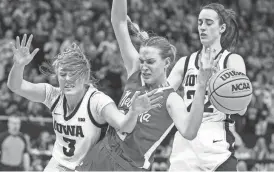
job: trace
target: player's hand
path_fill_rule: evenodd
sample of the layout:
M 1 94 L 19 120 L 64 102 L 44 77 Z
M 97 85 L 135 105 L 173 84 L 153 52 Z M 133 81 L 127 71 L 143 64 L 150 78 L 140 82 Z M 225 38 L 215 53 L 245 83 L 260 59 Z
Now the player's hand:
M 136 91 L 134 95 L 133 96 L 132 101 L 131 110 L 138 114 L 144 113 L 154 108 L 161 107 L 161 101 L 163 97 L 162 95 L 163 93 L 162 91 L 158 93 L 155 92 L 159 89 L 155 89 L 151 91 L 142 95 L 140 95 L 140 91 Z
M 221 53 L 215 60 L 215 58 L 212 54 L 211 48 L 207 48 L 205 53 L 201 53 L 204 54 L 200 59 L 199 71 L 198 78 L 198 83 L 202 85 L 207 85 L 208 80 L 209 80 L 213 73 L 214 73 L 218 70 L 217 66 L 218 62 L 222 55 Z
M 25 66 L 26 65 L 30 63 L 30 62 L 39 50 L 37 47 L 31 54 L 30 52 L 31 40 L 32 42 L 33 35 L 30 35 L 30 36 L 27 41 L 27 36 L 25 33 L 23 37 L 21 42 L 20 44 L 20 40 L 19 36 L 16 37 L 16 41 L 15 46 L 12 42 L 11 44 L 10 42 L 12 49 L 14 55 L 13 56 L 14 63 Z

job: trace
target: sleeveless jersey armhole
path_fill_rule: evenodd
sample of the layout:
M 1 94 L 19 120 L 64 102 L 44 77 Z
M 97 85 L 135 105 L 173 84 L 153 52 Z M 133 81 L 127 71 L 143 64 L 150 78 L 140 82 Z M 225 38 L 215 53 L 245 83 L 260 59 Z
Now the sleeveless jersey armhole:
M 97 127 L 101 129 L 100 137 L 99 138 L 97 142 L 95 143 L 97 143 L 105 137 L 108 127 L 108 123 L 100 124 L 97 122 L 96 121 L 94 118 L 90 109 L 90 100 L 92 96 L 97 92 L 95 90 L 90 96 L 89 100 L 88 101 L 88 107 L 87 105 L 88 113 L 89 117 L 92 123 Z
M 91 121 L 96 127 L 100 128 L 104 127 L 108 125 L 107 123 L 101 124 L 100 124 L 97 122 L 96 121 L 94 118 L 90 109 L 90 102 L 91 98 L 96 92 L 95 90 L 91 95 L 88 101 L 88 107 L 87 105 L 88 111 L 88 113 Z
M 50 109 L 50 110 L 52 113 L 55 108 L 60 99 L 61 95 L 60 94 L 54 102 Z
M 187 55 L 184 66 L 184 71 L 182 80 L 184 80 L 184 78 L 186 74 L 187 70 L 190 57 L 190 54 L 188 57 Z
M 227 67 L 227 63 L 229 56 L 233 53 L 229 53 L 225 58 L 223 64 L 223 69 L 226 69 Z

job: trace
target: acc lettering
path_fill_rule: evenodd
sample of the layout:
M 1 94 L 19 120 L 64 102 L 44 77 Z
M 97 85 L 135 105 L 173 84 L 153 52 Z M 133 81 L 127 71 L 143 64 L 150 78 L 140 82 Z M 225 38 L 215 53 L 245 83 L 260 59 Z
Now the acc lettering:
M 232 92 L 235 92 L 245 90 L 250 90 L 250 86 L 249 83 L 241 83 L 233 85 L 232 86 Z
M 54 130 L 62 134 L 65 133 L 63 134 L 73 136 L 80 137 L 84 137 L 83 131 L 81 126 L 68 125 L 64 125 L 60 124 L 55 121 L 54 120 L 53 126 Z
M 150 119 L 151 115 L 145 112 L 146 113 L 143 113 L 139 115 L 140 117 L 140 122 L 142 123 L 144 121 L 149 122 L 149 117 Z
M 187 75 L 186 79 L 185 86 L 194 86 L 196 83 L 197 79 L 197 75 L 190 74 L 192 75 Z
M 130 93 L 131 95 L 131 91 L 126 91 L 125 95 L 124 96 L 121 100 L 120 105 L 121 107 L 125 105 L 129 108 L 130 107 L 132 102 L 131 99 L 132 98 L 129 98 Z
M 241 72 L 231 71 L 229 72 L 224 73 L 221 77 L 222 80 L 224 81 L 231 77 L 239 75 L 244 75 L 245 77 L 245 74 Z

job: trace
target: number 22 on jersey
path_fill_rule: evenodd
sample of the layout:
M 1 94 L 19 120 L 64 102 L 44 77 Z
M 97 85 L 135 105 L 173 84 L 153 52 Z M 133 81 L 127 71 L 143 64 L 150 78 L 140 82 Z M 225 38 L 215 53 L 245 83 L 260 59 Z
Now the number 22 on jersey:
M 205 96 L 204 112 L 211 113 L 215 112 L 214 111 L 214 108 L 211 107 L 213 107 L 209 100 L 208 95 L 208 91 L 206 91 Z M 193 100 L 195 94 L 195 90 L 188 90 L 186 94 L 187 98 L 187 99 L 191 99 Z M 190 112 L 192 104 L 191 102 L 187 108 L 187 111 Z

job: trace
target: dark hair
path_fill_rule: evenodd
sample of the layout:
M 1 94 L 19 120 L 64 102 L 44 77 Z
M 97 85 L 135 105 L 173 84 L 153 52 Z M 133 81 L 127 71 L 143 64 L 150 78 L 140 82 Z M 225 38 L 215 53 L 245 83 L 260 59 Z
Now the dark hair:
M 231 9 L 225 9 L 223 5 L 216 3 L 213 3 L 206 5 L 200 10 L 205 9 L 209 9 L 213 10 L 218 13 L 220 23 L 219 23 L 220 25 L 225 24 L 226 24 L 226 30 L 222 33 L 221 38 L 221 45 L 223 48 L 231 50 L 234 49 L 237 43 L 239 35 L 238 25 L 236 21 L 236 13 Z
M 141 47 L 147 46 L 152 47 L 154 47 L 160 49 L 161 53 L 160 54 L 163 59 L 170 57 L 171 59 L 171 63 L 176 61 L 176 54 L 177 52 L 176 47 L 171 44 L 166 38 L 159 36 L 157 36 L 149 37 L 148 33 L 144 31 L 140 31 L 140 29 L 138 25 L 134 23 L 133 24 L 129 18 L 128 19 L 127 21 L 128 25 L 129 34 L 135 36 L 139 38 L 141 42 Z

